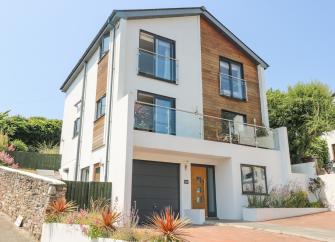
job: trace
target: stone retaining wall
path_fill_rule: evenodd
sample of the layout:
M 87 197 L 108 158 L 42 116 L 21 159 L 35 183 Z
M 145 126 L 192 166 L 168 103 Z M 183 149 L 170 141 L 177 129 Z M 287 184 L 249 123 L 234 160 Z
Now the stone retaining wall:
M 59 198 L 65 197 L 66 188 L 66 184 L 58 180 L 53 179 L 41 176 L 31 173 L 9 168 L 7 167 L 0 166 L 0 211 L 1 211 L 10 216 L 14 222 L 20 214 L 23 218 L 23 227 L 31 233 L 37 241 L 40 239 L 45 213 L 48 206 L 51 202 Z

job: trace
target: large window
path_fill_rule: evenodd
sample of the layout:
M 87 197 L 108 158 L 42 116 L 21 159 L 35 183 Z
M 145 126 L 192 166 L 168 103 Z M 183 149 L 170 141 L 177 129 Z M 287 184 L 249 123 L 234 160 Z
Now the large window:
M 73 137 L 75 137 L 79 134 L 80 130 L 80 118 L 78 117 L 74 122 L 73 133 Z
M 106 96 L 104 96 L 100 98 L 96 103 L 96 119 L 98 119 L 103 116 L 105 115 L 106 101 Z
M 266 168 L 261 166 L 245 165 L 241 165 L 241 173 L 242 189 L 242 193 L 245 194 L 267 194 Z
M 172 40 L 143 31 L 141 30 L 139 40 L 139 74 L 154 78 L 171 82 L 176 82 L 176 73 L 175 50 L 175 42 Z
M 139 103 L 136 104 L 135 109 L 135 128 L 140 130 L 144 130 L 152 132 L 162 133 L 167 134 L 175 134 L 175 99 L 171 98 L 150 93 L 144 92 L 139 91 L 137 99 Z
M 246 100 L 246 83 L 243 79 L 243 67 L 241 63 L 240 63 L 223 58 L 221 58 L 220 61 L 220 94 L 224 96 L 225 96 L 242 100 Z
M 107 53 L 109 49 L 109 45 L 110 35 L 108 32 L 107 34 L 105 34 L 102 38 L 100 45 L 100 58 L 101 58 Z

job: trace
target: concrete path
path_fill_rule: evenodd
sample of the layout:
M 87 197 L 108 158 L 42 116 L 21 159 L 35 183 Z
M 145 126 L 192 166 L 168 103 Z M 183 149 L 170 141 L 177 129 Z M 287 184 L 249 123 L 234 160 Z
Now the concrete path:
M 4 213 L 0 213 L 0 242 L 34 242 L 34 240 L 29 236 L 28 232 L 24 230 L 21 228 L 17 228 L 9 218 L 8 216 L 3 214 Z

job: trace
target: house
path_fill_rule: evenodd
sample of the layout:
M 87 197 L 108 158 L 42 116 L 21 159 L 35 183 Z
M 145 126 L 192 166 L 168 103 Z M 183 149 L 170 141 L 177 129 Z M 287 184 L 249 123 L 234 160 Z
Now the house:
M 135 205 L 142 218 L 169 205 L 182 215 L 195 216 L 200 214 L 221 219 L 242 219 L 242 207 L 247 205 L 247 194 L 265 194 L 271 186 L 287 183 L 291 170 L 286 128 L 271 129 L 269 125 L 265 86 L 264 71 L 269 65 L 203 7 L 190 8 L 130 10 L 114 10 L 61 87 L 66 96 L 65 100 L 61 147 L 62 161 L 61 173 L 64 179 L 88 181 L 109 181 L 113 182 L 112 197 L 120 210 L 128 212 Z

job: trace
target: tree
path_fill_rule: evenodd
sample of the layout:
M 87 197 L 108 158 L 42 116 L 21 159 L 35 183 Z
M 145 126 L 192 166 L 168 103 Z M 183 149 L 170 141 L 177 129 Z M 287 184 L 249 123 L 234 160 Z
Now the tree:
M 317 156 L 324 160 L 328 159 L 325 153 L 325 143 L 320 140 L 320 136 L 327 132 L 335 129 L 335 106 L 333 102 L 332 92 L 328 86 L 318 82 L 315 81 L 307 83 L 299 83 L 291 87 L 285 92 L 270 89 L 267 93 L 269 110 L 270 125 L 274 128 L 286 126 L 288 130 L 288 135 L 290 147 L 291 158 L 293 163 L 301 163 L 303 159 L 312 156 Z
M 61 120 L 52 119 L 48 119 L 41 117 L 35 117 L 27 118 L 20 116 L 9 116 L 7 111 L 4 113 L 0 113 L 0 130 L 7 134 L 10 140 L 10 141 L 19 140 L 26 144 L 30 151 L 37 151 L 40 144 L 47 144 L 51 146 L 55 146 L 59 145 L 60 141 L 62 122 Z

